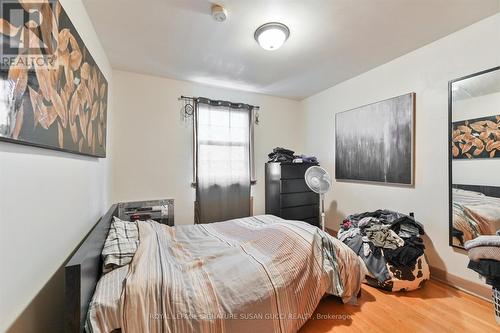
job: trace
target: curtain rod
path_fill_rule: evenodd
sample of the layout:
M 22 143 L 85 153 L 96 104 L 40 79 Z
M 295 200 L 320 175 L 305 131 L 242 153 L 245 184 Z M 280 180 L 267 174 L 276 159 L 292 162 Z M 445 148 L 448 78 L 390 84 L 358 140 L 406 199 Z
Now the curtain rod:
M 196 100 L 199 97 L 185 96 L 181 95 L 179 98 L 179 100 L 183 100 L 192 101 Z M 251 108 L 255 110 L 259 110 L 261 108 L 258 106 L 256 106 L 248 104 Z M 240 103 L 235 103 L 229 102 L 228 103 L 234 104 L 238 104 Z M 225 100 L 224 102 L 226 102 Z

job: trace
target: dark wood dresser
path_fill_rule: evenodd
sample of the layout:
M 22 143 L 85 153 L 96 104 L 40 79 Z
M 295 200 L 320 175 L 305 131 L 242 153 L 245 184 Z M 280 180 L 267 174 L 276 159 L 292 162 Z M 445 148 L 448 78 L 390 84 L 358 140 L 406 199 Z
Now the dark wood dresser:
M 313 164 L 277 163 L 273 162 L 265 164 L 265 206 L 266 214 L 270 214 L 287 219 L 304 221 L 319 227 L 319 195 L 311 191 L 305 182 L 304 177 L 305 171 Z

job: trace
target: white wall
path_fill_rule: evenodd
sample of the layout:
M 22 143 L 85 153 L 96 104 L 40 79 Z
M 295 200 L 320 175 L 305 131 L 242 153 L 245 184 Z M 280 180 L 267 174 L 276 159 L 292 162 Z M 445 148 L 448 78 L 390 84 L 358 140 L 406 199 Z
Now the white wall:
M 354 183 L 334 182 L 333 191 L 328 194 L 326 200 L 328 208 L 327 226 L 337 229 L 341 219 L 348 214 L 382 208 L 386 208 L 404 212 L 415 212 L 417 219 L 424 223 L 428 237 L 426 240 L 427 250 L 432 265 L 464 278 L 477 281 L 476 274 L 466 268 L 468 261 L 466 256 L 448 246 L 448 148 L 447 128 L 448 124 L 447 85 L 449 80 L 499 65 L 500 61 L 500 13 L 354 78 L 326 90 L 302 101 L 301 105 L 304 125 L 306 132 L 304 148 L 309 152 L 316 154 L 330 173 L 334 175 L 334 114 L 360 106 L 410 92 L 416 92 L 416 179 L 414 188 L 410 188 Z
M 177 100 L 181 95 L 190 96 L 198 96 L 247 103 L 260 106 L 260 125 L 255 127 L 255 158 L 257 185 L 252 188 L 254 199 L 254 214 L 264 213 L 264 164 L 267 160 L 267 155 L 275 146 L 285 146 L 299 151 L 302 147 L 302 137 L 298 102 L 264 95 L 212 87 L 186 82 L 120 71 L 113 71 L 114 99 L 113 131 L 111 136 L 112 152 L 111 167 L 113 171 L 111 197 L 113 202 L 161 198 L 175 198 L 175 224 L 192 224 L 194 220 L 193 214 L 194 210 L 195 192 L 190 186 L 192 179 L 192 127 L 180 121 L 180 110 L 183 103 Z
M 90 229 L 107 208 L 108 186 L 108 164 L 106 159 L 100 159 L 0 142 L 0 332 L 3 332 L 14 323 L 9 332 L 57 332 L 62 330 L 63 310 L 62 306 L 64 285 L 61 275 L 57 275 L 56 282 L 50 282 L 51 278 Z M 111 91 L 111 68 L 83 5 L 80 0 L 60 0 L 63 6 L 107 80 Z M 111 117 L 111 106 L 108 106 L 108 122 Z

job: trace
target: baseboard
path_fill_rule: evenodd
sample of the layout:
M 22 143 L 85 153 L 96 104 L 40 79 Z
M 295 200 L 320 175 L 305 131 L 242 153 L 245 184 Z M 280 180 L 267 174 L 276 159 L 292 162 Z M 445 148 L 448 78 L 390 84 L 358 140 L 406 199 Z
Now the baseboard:
M 492 302 L 492 290 L 490 286 L 480 284 L 470 281 L 449 273 L 441 269 L 436 267 L 430 266 L 431 278 L 446 284 L 452 287 L 460 290 L 472 295 L 483 299 L 487 301 Z

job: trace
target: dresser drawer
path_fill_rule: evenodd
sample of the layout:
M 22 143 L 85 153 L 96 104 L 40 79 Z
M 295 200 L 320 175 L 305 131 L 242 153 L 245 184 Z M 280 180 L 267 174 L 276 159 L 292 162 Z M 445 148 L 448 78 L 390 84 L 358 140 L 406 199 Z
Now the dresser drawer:
M 280 195 L 280 199 L 281 207 L 283 208 L 296 206 L 311 205 L 319 203 L 319 195 L 313 192 L 303 192 L 301 193 L 286 193 Z
M 281 180 L 281 193 L 286 193 L 305 192 L 309 192 L 311 191 L 307 185 L 304 179 L 289 179 L 287 180 Z
M 283 208 L 280 210 L 280 214 L 282 218 L 292 220 L 300 220 L 318 216 L 319 212 L 319 208 L 318 205 L 308 205 L 306 206 L 293 207 L 287 208 Z
M 281 165 L 281 179 L 297 179 L 304 178 L 305 171 L 312 165 L 309 164 L 285 164 Z

